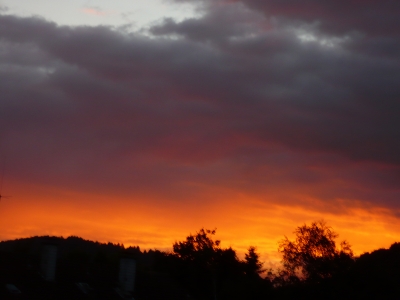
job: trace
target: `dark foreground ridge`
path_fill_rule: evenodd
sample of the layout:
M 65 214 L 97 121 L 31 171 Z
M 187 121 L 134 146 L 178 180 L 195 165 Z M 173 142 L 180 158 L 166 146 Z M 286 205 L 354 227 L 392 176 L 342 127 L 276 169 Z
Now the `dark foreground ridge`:
M 3 242 L 0 243 L 0 299 L 84 299 L 132 299 L 133 295 L 135 300 L 146 299 L 166 299 L 174 300 L 187 299 L 185 291 L 172 277 L 165 273 L 157 271 L 155 267 L 158 257 L 166 255 L 158 251 L 140 251 L 139 247 L 124 248 L 122 245 L 109 243 L 105 244 L 90 241 L 77 237 L 70 237 L 66 238 L 42 236 Z M 135 288 L 133 294 L 126 294 L 121 291 L 118 277 L 120 260 L 127 257 L 136 260 Z M 49 245 L 54 245 L 57 250 L 55 274 L 54 280 L 46 281 L 42 264 L 44 248 Z
M 355 257 L 345 270 L 316 280 L 289 279 L 278 272 L 264 272 L 255 247 L 250 247 L 243 261 L 238 259 L 234 250 L 220 248 L 219 241 L 211 239 L 215 231 L 201 229 L 196 235 L 189 235 L 185 241 L 174 243 L 172 254 L 156 250 L 141 251 L 139 247 L 126 248 L 122 245 L 109 243 L 105 244 L 85 240 L 78 237 L 36 237 L 0 242 L 0 299 L 90 299 L 181 300 L 284 299 L 398 299 L 400 295 L 400 244 L 395 243 L 388 249 L 381 249 Z M 130 289 L 120 280 L 124 261 L 135 261 L 134 274 L 124 273 L 125 278 L 132 279 L 134 288 Z M 51 249 L 56 249 L 54 274 L 46 272 L 51 264 L 45 259 L 51 257 Z

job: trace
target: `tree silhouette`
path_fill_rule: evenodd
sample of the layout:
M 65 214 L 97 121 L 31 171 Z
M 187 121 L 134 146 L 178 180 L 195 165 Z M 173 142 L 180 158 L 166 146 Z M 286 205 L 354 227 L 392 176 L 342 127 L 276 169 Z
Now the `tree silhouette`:
M 185 261 L 197 262 L 211 267 L 216 259 L 217 254 L 221 249 L 219 246 L 221 241 L 212 239 L 212 235 L 215 235 L 216 230 L 210 230 L 202 228 L 199 232 L 197 232 L 194 236 L 190 234 L 186 239 L 186 241 L 180 242 L 175 242 L 173 245 L 173 250 L 176 256 L 180 258 Z
M 263 262 L 260 262 L 260 258 L 258 253 L 256 251 L 256 247 L 252 246 L 250 246 L 248 250 L 248 253 L 245 254 L 245 259 L 244 263 L 245 267 L 245 273 L 247 276 L 254 277 L 259 277 L 259 274 L 263 273 L 265 270 L 261 267 L 263 267 Z
M 295 241 L 290 241 L 286 236 L 279 244 L 279 250 L 283 255 L 283 264 L 284 270 L 283 274 L 289 278 L 297 277 L 301 280 L 305 280 L 311 282 L 319 282 L 323 279 L 332 277 L 334 275 L 343 271 L 349 267 L 353 261 L 353 253 L 349 244 L 345 240 L 340 244 L 342 249 L 337 249 L 335 239 L 339 236 L 323 221 L 312 222 L 310 226 L 304 225 L 297 228 L 294 232 L 297 235 Z
M 173 248 L 174 256 L 181 261 L 181 270 L 184 275 L 184 279 L 187 285 L 192 287 L 197 295 L 203 294 L 207 298 L 211 296 L 213 299 L 217 299 L 217 295 L 221 292 L 222 287 L 227 285 L 233 278 L 243 275 L 243 270 L 241 262 L 237 258 L 236 253 L 232 248 L 222 249 L 220 246 L 220 241 L 212 239 L 217 230 L 202 229 L 194 235 L 187 236 L 185 241 L 177 242 L 173 243 Z
M 202 288 L 207 294 L 207 290 L 212 294 L 214 299 L 217 300 L 217 283 L 218 263 L 222 255 L 222 251 L 219 240 L 213 240 L 212 236 L 216 234 L 216 230 L 202 229 L 194 235 L 191 234 L 187 236 L 185 241 L 179 242 L 175 242 L 173 245 L 173 251 L 176 257 L 180 258 L 183 262 L 185 271 L 187 278 L 194 287 L 198 286 L 202 287 L 196 291 L 199 292 Z

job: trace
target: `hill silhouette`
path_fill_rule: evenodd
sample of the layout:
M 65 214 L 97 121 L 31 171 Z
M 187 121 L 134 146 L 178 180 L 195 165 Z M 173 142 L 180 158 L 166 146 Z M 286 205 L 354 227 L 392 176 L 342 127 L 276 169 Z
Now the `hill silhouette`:
M 139 247 L 125 247 L 119 244 L 93 242 L 74 236 L 68 238 L 44 236 L 0 242 L 0 283 L 1 287 L 0 298 L 5 299 L 11 297 L 4 287 L 12 282 L 21 292 L 20 298 L 27 299 L 122 299 L 114 290 L 118 285 L 118 271 L 120 258 L 125 257 L 134 258 L 137 264 L 136 287 L 134 294 L 135 299 L 187 299 L 185 290 L 167 274 L 156 270 L 156 258 L 166 255 L 158 251 L 141 251 Z M 43 246 L 49 244 L 55 245 L 57 249 L 56 281 L 52 283 L 45 282 L 41 273 L 40 263 Z M 86 283 L 90 288 L 90 293 L 86 294 L 77 287 L 77 283 Z
M 263 271 L 255 247 L 250 247 L 245 260 L 239 260 L 234 249 L 220 247 L 219 241 L 213 240 L 213 232 L 202 229 L 195 235 L 191 235 L 181 242 L 176 242 L 173 246 L 173 251 L 169 253 L 156 250 L 143 251 L 138 247 L 125 247 L 120 244 L 94 242 L 73 236 L 67 238 L 44 236 L 0 242 L 0 299 L 123 299 L 118 292 L 118 272 L 120 259 L 128 257 L 136 261 L 135 289 L 132 295 L 135 300 L 172 300 L 257 299 L 398 299 L 400 295 L 400 243 L 395 243 L 388 249 L 379 249 L 354 258 L 353 263 L 342 272 L 336 272 L 331 276 L 315 281 L 300 280 L 296 281 L 282 281 L 276 285 L 280 273 L 272 274 L 264 278 L 258 275 Z M 54 245 L 57 249 L 57 260 L 55 282 L 44 281 L 40 265 L 44 245 Z M 10 283 L 22 293 L 18 294 L 10 293 Z

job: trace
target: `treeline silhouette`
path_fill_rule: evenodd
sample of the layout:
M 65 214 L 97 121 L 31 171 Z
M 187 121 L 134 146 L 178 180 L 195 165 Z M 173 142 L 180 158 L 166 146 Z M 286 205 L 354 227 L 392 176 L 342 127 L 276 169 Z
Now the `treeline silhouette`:
M 98 292 L 91 294 L 91 299 L 113 299 L 109 291 L 115 287 L 118 275 L 118 264 L 121 257 L 130 257 L 136 259 L 137 267 L 134 296 L 135 300 L 156 299 L 188 300 L 269 299 L 400 299 L 400 243 L 395 243 L 388 249 L 381 249 L 355 257 L 349 244 L 344 241 L 336 246 L 337 234 L 322 221 L 298 227 L 295 231 L 295 240 L 290 240 L 285 236 L 277 247 L 282 254 L 282 264 L 279 270 L 265 270 L 256 246 L 250 246 L 243 260 L 239 259 L 234 249 L 221 247 L 221 242 L 215 238 L 216 231 L 202 228 L 194 234 L 188 235 L 184 240 L 175 242 L 171 252 L 155 250 L 142 251 L 139 247 L 125 247 L 120 244 L 106 244 L 90 241 L 74 236 L 66 238 L 44 236 L 0 242 L 0 284 L 15 283 L 27 290 L 40 295 L 40 299 L 81 299 L 66 287 L 62 295 L 39 293 L 42 288 L 39 272 L 40 266 L 41 245 L 48 243 L 56 244 L 58 249 L 56 280 L 61 286 L 83 281 Z M 3 288 L 0 292 L 0 298 L 5 299 L 6 294 Z

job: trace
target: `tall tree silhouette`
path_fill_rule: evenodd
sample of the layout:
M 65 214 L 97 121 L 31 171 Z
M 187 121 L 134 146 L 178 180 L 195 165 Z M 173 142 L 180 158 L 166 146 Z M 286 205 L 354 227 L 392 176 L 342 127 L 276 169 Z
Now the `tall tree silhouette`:
M 245 262 L 244 260 L 245 266 L 245 273 L 247 276 L 254 277 L 259 277 L 259 274 L 263 273 L 265 270 L 261 267 L 263 267 L 263 262 L 260 262 L 260 257 L 258 253 L 256 251 L 256 247 L 252 246 L 250 246 L 248 250 L 248 253 L 245 254 Z
M 221 255 L 220 240 L 213 240 L 212 236 L 216 234 L 216 230 L 202 229 L 194 235 L 191 234 L 187 236 L 185 241 L 179 242 L 175 242 L 173 245 L 173 253 L 184 262 L 186 268 L 188 279 L 195 280 L 198 285 L 205 285 L 204 290 L 209 290 L 210 285 L 206 283 L 208 282 L 212 283 L 212 287 L 211 291 L 214 299 L 217 299 L 216 291 L 217 287 L 217 269 L 216 271 L 218 257 Z
M 310 226 L 305 225 L 298 227 L 294 232 L 297 238 L 291 242 L 286 236 L 279 244 L 279 250 L 283 255 L 283 266 L 286 275 L 290 277 L 296 277 L 302 280 L 313 282 L 319 282 L 323 279 L 332 277 L 334 275 L 343 271 L 350 266 L 353 260 L 353 253 L 349 244 L 345 241 L 341 242 L 341 249 L 337 249 L 335 239 L 339 236 L 323 221 L 312 222 Z
M 236 273 L 240 273 L 241 269 L 239 260 L 237 258 L 236 253 L 232 248 L 224 249 L 220 248 L 220 241 L 212 239 L 217 230 L 202 229 L 194 235 L 187 236 L 185 241 L 177 242 L 173 243 L 173 251 L 175 256 L 181 260 L 183 264 L 182 269 L 185 273 L 188 284 L 195 288 L 197 293 L 204 293 L 206 297 L 212 295 L 213 300 L 216 300 L 219 288 L 223 282 Z

